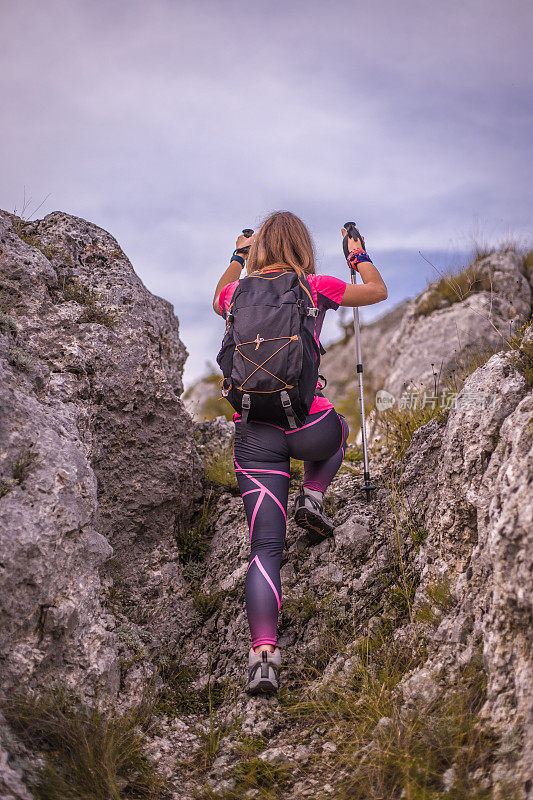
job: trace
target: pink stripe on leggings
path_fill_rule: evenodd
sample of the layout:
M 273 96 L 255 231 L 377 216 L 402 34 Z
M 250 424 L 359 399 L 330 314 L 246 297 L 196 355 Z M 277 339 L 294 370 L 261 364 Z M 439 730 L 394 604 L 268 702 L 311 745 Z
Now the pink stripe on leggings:
M 248 472 L 257 472 L 267 474 L 278 474 L 286 476 L 290 478 L 290 474 L 283 471 L 272 470 L 268 470 L 259 468 L 250 468 L 246 471 L 238 466 L 235 470 L 237 472 L 242 472 L 246 474 Z
M 236 472 L 238 471 L 245 475 L 246 477 L 262 490 L 270 497 L 271 497 L 281 510 L 285 521 L 286 521 L 286 512 L 282 504 L 276 496 L 266 487 L 253 477 L 245 470 L 241 468 L 235 460 L 234 461 L 236 468 Z M 287 473 L 274 471 L 270 471 L 276 474 L 281 474 L 290 477 Z
M 335 409 L 329 409 L 317 419 L 300 427 L 295 429 L 291 429 L 286 431 L 286 434 L 289 434 L 300 431 L 315 424 L 316 424 L 322 420 L 329 412 Z
M 259 569 L 265 578 L 272 589 L 276 598 L 278 608 L 278 612 L 279 611 L 281 604 L 280 598 L 273 582 L 261 563 L 259 557 L 256 555 L 252 561 L 249 566 L 255 561 Z

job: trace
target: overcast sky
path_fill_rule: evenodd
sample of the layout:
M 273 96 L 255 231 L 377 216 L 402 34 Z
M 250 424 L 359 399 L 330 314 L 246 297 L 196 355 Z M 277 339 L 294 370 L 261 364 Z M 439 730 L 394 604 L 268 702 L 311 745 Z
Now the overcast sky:
M 190 383 L 217 354 L 223 322 L 211 312 L 212 293 L 242 227 L 255 227 L 271 210 L 288 209 L 300 215 L 309 226 L 317 248 L 319 271 L 345 276 L 338 228 L 348 217 L 357 221 L 366 237 L 368 249 L 389 285 L 389 301 L 367 312 L 366 319 L 421 289 L 435 274 L 419 251 L 441 269 L 459 264 L 474 237 L 491 242 L 510 235 L 531 242 L 533 201 L 532 6 L 530 0 L 466 0 L 429 3 L 425 0 L 354 2 L 207 0 L 0 0 L 0 151 L 2 155 L 0 206 L 9 212 L 22 207 L 24 189 L 32 199 L 30 212 L 47 198 L 34 217 L 61 209 L 103 226 L 116 237 L 149 290 L 173 302 L 190 356 L 184 377 Z M 336 320 L 332 313 L 325 338 L 335 336 Z

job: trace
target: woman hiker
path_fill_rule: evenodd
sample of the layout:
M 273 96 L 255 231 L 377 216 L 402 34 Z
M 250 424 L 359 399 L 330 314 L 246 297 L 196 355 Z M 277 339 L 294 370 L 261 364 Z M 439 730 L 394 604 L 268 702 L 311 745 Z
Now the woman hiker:
M 342 464 L 349 431 L 345 419 L 321 393 L 322 386 L 318 382 L 315 396 L 303 424 L 282 426 L 260 421 L 244 421 L 238 413 L 234 414 L 235 430 L 234 459 L 237 479 L 249 525 L 251 548 L 245 587 L 245 599 L 252 644 L 249 654 L 247 692 L 251 694 L 277 692 L 281 657 L 277 642 L 277 624 L 282 594 L 280 576 L 280 563 L 285 540 L 290 457 L 304 461 L 304 481 L 294 505 L 294 516 L 296 523 L 307 529 L 313 541 L 319 541 L 333 533 L 333 524 L 323 511 L 323 495 Z M 379 273 L 366 253 L 361 240 L 348 239 L 348 265 L 357 267 L 363 284 L 347 283 L 333 276 L 316 274 L 313 245 L 308 229 L 299 217 L 287 211 L 277 211 L 267 218 L 256 235 L 251 237 L 239 236 L 230 264 L 217 284 L 213 304 L 216 313 L 226 318 L 246 259 L 247 276 L 275 278 L 281 273 L 293 272 L 305 278 L 312 293 L 314 320 L 314 334 L 317 344 L 326 311 L 341 306 L 353 307 L 373 304 L 387 299 L 387 289 Z M 249 246 L 249 251 L 240 255 L 236 252 Z M 264 341 L 257 333 L 257 346 Z M 342 237 L 348 233 L 342 228 Z

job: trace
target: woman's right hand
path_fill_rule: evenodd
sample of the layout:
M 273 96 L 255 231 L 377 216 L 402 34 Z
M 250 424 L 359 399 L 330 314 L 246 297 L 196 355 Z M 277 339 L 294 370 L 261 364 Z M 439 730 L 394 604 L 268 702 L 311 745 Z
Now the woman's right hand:
M 249 247 L 254 241 L 256 237 L 256 233 L 250 237 L 246 237 L 242 234 L 237 237 L 236 244 L 236 249 L 244 248 L 245 247 Z M 245 256 L 248 254 L 242 254 Z

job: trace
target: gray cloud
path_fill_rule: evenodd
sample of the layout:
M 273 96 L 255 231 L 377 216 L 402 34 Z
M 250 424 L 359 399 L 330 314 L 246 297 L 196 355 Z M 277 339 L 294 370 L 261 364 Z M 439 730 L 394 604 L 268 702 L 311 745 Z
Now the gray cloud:
M 179 2 L 24 0 L 0 5 L 0 31 L 2 114 L 0 137 L 3 160 L 0 205 L 11 210 L 20 204 L 24 185 L 37 203 L 50 193 L 38 215 L 59 208 L 94 221 L 116 235 L 149 288 L 173 301 L 182 322 L 182 334 L 191 352 L 188 379 L 201 372 L 205 360 L 215 356 L 220 323 L 210 315 L 210 298 L 241 226 L 254 225 L 270 210 L 290 207 L 312 227 L 322 268 L 342 273 L 337 230 L 346 216 L 355 216 L 365 231 L 370 252 L 381 254 L 393 301 L 421 287 L 429 270 L 416 251 L 465 251 L 471 229 L 478 225 L 488 240 L 510 234 L 530 236 L 533 177 L 531 163 L 531 5 L 525 0 L 453 0 L 444 4 L 380 2 Z M 406 280 L 398 282 L 390 251 L 395 251 Z

